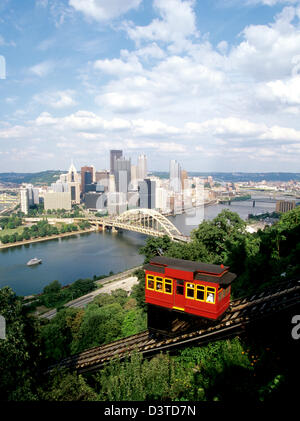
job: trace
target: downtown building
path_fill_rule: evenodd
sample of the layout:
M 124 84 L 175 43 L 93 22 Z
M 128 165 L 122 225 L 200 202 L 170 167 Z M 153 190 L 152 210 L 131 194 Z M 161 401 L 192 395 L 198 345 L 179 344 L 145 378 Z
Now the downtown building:
M 110 174 L 115 175 L 115 161 L 123 157 L 123 151 L 121 150 L 110 150 Z
M 139 181 L 138 183 L 139 203 L 139 207 L 142 208 L 151 209 L 155 209 L 156 207 L 156 182 L 150 179 L 151 178 L 147 178 L 142 181 Z
M 72 209 L 71 198 L 71 193 L 70 191 L 62 192 L 49 191 L 44 194 L 44 208 L 46 211 L 49 210 L 55 210 L 59 209 L 70 210 Z
M 145 154 L 141 154 L 138 158 L 137 167 L 136 172 L 137 170 L 137 178 L 138 180 L 142 180 L 146 179 L 148 173 L 147 168 L 147 159 Z
M 85 167 L 81 167 L 81 192 L 83 195 L 88 191 L 88 187 L 86 186 L 93 184 L 94 174 L 94 168 L 91 166 L 83 166 Z
M 69 169 L 68 173 L 60 175 L 59 181 L 58 179 L 56 183 L 51 183 L 51 191 L 57 193 L 70 192 L 71 196 L 71 204 L 80 204 L 80 177 L 76 170 L 74 164 L 72 163 Z
M 20 204 L 21 212 L 22 212 L 26 215 L 28 214 L 30 207 L 34 205 L 38 205 L 40 202 L 39 192 L 39 188 L 35 187 L 31 184 L 24 184 L 20 189 Z
M 181 193 L 182 189 L 182 182 L 181 167 L 179 163 L 175 160 L 171 160 L 170 163 L 169 181 L 170 185 L 170 190 L 174 192 L 175 193 Z

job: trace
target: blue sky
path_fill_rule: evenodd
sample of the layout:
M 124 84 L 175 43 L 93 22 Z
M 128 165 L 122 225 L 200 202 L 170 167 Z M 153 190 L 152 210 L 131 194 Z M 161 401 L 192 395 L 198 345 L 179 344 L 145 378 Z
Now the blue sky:
M 134 164 L 140 152 L 147 155 L 150 170 L 168 171 L 170 158 L 178 160 L 185 169 L 192 171 L 300 171 L 300 0 L 25 0 L 0 0 L 0 171 L 32 172 L 48 169 L 68 169 L 72 158 L 78 170 L 82 165 L 93 164 L 98 170 L 109 166 L 109 149 L 122 149 Z

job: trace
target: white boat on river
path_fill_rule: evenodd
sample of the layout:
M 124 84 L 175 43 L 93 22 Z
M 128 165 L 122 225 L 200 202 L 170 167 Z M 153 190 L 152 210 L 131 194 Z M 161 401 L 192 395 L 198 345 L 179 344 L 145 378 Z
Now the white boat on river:
M 32 259 L 27 262 L 27 266 L 31 266 L 36 265 L 42 263 L 42 260 L 35 257 L 35 258 Z

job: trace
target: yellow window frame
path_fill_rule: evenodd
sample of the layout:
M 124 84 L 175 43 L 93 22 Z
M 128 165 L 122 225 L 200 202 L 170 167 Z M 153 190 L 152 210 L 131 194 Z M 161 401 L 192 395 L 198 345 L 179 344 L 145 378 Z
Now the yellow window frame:
M 173 294 L 173 280 L 168 278 L 164 278 L 164 293 L 171 295 Z M 166 291 L 166 285 L 170 285 L 171 287 L 171 291 L 169 292 Z
M 163 278 L 159 276 L 156 276 L 155 279 L 155 290 L 156 292 L 160 292 L 162 293 L 164 292 L 163 283 Z M 161 289 L 157 289 L 157 284 L 160 283 L 161 285 Z
M 216 288 L 214 287 L 206 287 L 205 302 L 209 304 L 215 304 L 216 300 Z M 209 293 L 213 293 L 214 295 L 213 294 L 214 299 L 213 302 L 209 301 L 207 301 L 207 298 Z
M 201 285 L 196 285 L 195 298 L 196 300 L 201 302 L 205 302 L 206 298 L 206 295 L 205 286 Z M 203 298 L 202 300 L 198 298 L 197 299 L 197 294 L 198 290 L 202 291 L 203 293 Z
M 185 294 L 185 298 L 190 299 L 195 299 L 195 284 L 190 282 L 187 282 L 186 285 Z M 192 290 L 193 292 L 193 297 L 188 296 L 188 290 Z M 190 285 L 192 286 L 189 286 Z
M 147 288 L 149 290 L 154 290 L 155 288 L 155 279 L 153 275 L 147 275 L 146 278 L 147 283 L 146 281 Z M 149 285 L 149 281 L 153 281 L 153 288 L 150 288 Z

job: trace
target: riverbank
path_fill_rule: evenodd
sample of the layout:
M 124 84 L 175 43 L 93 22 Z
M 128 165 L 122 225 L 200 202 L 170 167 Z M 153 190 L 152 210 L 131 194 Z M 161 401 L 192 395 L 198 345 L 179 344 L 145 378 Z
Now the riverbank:
M 28 240 L 23 240 L 18 242 L 6 244 L 1 244 L 0 246 L 0 250 L 3 249 L 8 248 L 15 247 L 28 244 L 40 242 L 54 239 L 59 238 L 61 238 L 73 235 L 86 233 L 95 231 L 95 230 L 94 226 L 93 228 L 88 228 L 84 230 L 81 230 L 75 231 L 59 234 L 51 235 L 53 236 L 40 237 Z

